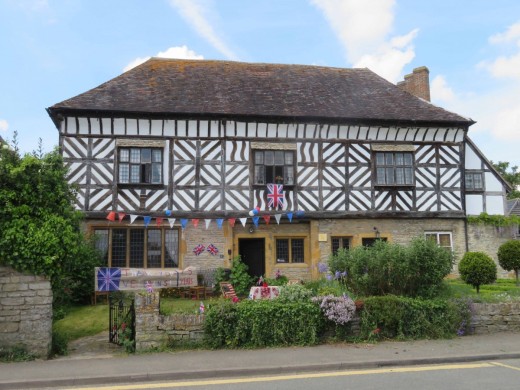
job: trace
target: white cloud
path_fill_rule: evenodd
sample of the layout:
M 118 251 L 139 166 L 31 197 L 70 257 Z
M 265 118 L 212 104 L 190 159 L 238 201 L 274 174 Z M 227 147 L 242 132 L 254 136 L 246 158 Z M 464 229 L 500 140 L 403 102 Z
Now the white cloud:
M 392 82 L 398 81 L 405 65 L 411 62 L 416 55 L 412 43 L 418 32 L 417 28 L 404 35 L 389 37 L 393 26 L 395 0 L 373 0 L 369 1 L 349 0 L 311 0 L 311 2 L 323 12 L 345 49 L 346 59 L 356 67 L 367 67 Z
M 0 119 L 0 132 L 7 132 L 9 126 L 7 121 L 3 119 Z
M 517 22 L 509 27 L 506 32 L 502 33 L 499 33 L 495 34 L 489 38 L 489 43 L 493 44 L 505 43 L 517 40 L 516 41 L 520 39 L 520 22 Z
M 167 58 L 190 59 L 204 59 L 203 56 L 196 53 L 185 45 L 181 46 L 170 47 L 166 50 L 162 52 L 157 53 L 155 57 Z M 138 57 L 131 61 L 128 65 L 124 67 L 123 71 L 125 72 L 145 62 L 152 57 Z
M 432 99 L 434 96 L 436 100 L 447 103 L 452 103 L 456 100 L 455 95 L 452 89 L 448 84 L 444 76 L 440 75 L 434 77 L 431 83 L 430 87 Z
M 228 47 L 224 41 L 214 29 L 209 20 L 209 15 L 211 7 L 211 3 L 206 0 L 170 0 L 170 5 L 178 10 L 181 15 L 196 31 L 200 35 L 206 40 L 218 51 L 228 59 L 233 60 L 237 60 L 238 56 Z

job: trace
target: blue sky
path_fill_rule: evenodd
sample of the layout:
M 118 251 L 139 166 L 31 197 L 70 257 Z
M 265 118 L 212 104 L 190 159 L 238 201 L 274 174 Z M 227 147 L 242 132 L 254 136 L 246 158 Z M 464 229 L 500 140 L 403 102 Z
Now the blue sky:
M 426 65 L 430 70 L 432 103 L 477 121 L 470 129 L 470 136 L 489 159 L 520 164 L 520 0 L 444 0 L 428 1 L 406 0 L 54 0 L 0 0 L 0 136 L 10 141 L 17 130 L 21 152 L 30 152 L 36 149 L 40 137 L 46 152 L 58 144 L 58 133 L 46 112 L 45 108 L 97 86 L 150 56 L 231 60 L 250 62 L 309 64 L 338 67 L 367 67 L 395 83 L 416 67 Z

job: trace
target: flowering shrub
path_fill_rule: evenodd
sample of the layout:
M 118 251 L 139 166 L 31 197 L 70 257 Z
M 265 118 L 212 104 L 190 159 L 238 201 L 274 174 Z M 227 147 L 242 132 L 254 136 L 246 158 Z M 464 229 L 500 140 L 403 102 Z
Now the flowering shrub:
M 356 309 L 354 301 L 346 295 L 338 297 L 331 295 L 311 298 L 313 302 L 318 303 L 322 312 L 327 319 L 338 325 L 344 325 L 351 321 Z
M 277 299 L 282 302 L 289 302 L 308 301 L 312 295 L 312 291 L 306 288 L 302 285 L 288 285 L 281 289 L 279 295 Z

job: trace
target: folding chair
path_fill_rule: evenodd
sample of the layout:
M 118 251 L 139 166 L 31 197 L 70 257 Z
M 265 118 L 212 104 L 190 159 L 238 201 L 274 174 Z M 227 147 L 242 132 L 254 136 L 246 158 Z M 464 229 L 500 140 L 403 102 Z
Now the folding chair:
M 220 286 L 223 297 L 233 299 L 238 299 L 238 298 L 234 289 L 231 283 L 225 282 L 220 282 Z

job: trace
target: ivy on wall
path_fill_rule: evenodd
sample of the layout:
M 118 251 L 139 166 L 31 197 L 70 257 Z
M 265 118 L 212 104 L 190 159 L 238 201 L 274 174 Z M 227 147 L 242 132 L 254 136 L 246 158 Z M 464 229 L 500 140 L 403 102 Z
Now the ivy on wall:
M 509 226 L 516 225 L 520 225 L 520 216 L 512 215 L 508 216 L 498 215 L 490 215 L 486 213 L 482 213 L 477 216 L 468 216 L 467 219 L 468 223 L 473 224 L 485 225 L 499 227 Z

